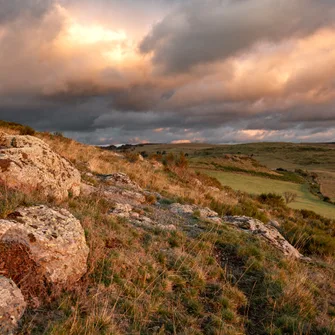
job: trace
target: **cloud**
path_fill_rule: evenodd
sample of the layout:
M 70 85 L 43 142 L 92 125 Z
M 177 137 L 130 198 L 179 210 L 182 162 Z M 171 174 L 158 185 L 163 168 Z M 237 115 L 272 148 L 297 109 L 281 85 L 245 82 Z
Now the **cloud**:
M 30 16 L 30 18 L 39 18 L 42 16 L 50 9 L 54 2 L 53 0 L 23 0 L 25 1 L 19 0 L 0 0 L 0 25 L 5 23 L 16 19 L 20 16 L 24 15 L 26 16 Z
M 216 61 L 240 54 L 246 51 L 257 43 L 267 41 L 275 44 L 293 36 L 305 36 L 320 28 L 334 23 L 335 15 L 335 9 L 333 3 L 329 0 L 316 1 L 312 0 L 283 0 L 279 1 L 267 0 L 244 0 L 240 1 L 224 0 L 196 0 L 182 5 L 158 23 L 154 25 L 151 31 L 143 40 L 140 46 L 141 53 L 153 53 L 153 61 L 157 66 L 161 66 L 165 71 L 176 73 L 189 70 L 194 66 Z
M 6 79 L 0 82 L 0 118 L 29 124 L 40 130 L 61 131 L 79 140 L 91 143 L 122 143 L 134 141 L 206 141 L 215 143 L 257 140 L 334 140 L 335 118 L 335 46 L 334 7 L 332 1 L 289 0 L 191 0 L 159 0 L 153 4 L 148 0 L 118 2 L 114 0 L 0 1 L 0 76 Z
M 181 139 L 183 140 L 175 140 L 170 143 L 172 144 L 187 144 L 192 142 L 189 140 Z

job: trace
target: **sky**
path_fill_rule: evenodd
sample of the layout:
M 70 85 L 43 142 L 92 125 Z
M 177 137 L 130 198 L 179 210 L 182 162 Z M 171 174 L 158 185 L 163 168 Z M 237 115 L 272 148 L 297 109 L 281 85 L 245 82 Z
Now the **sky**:
M 163 142 L 184 143 L 193 142 L 230 143 L 260 141 L 323 142 L 335 140 L 335 0 L 9 0 L 0 0 L 0 119 L 27 124 L 41 131 L 57 131 L 82 142 L 93 144 L 105 144 Z

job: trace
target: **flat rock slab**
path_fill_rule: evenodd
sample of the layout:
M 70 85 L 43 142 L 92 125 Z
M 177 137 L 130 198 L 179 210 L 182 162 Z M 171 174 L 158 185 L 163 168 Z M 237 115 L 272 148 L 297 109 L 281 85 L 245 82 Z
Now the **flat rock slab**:
M 209 220 L 218 223 L 222 223 L 222 220 L 216 212 L 206 207 L 201 207 L 194 205 L 183 205 L 179 203 L 175 203 L 170 205 L 170 211 L 176 214 L 181 215 L 191 216 L 192 215 L 199 215 L 200 218 L 205 220 Z
M 246 216 L 224 216 L 224 221 L 232 224 L 242 230 L 248 231 L 254 234 L 259 235 L 270 244 L 282 252 L 285 256 L 293 258 L 302 259 L 306 259 L 301 253 L 284 238 L 274 226 L 270 225 L 266 225 L 262 222 L 256 219 L 251 218 Z
M 26 303 L 22 294 L 20 290 L 13 281 L 0 275 L 0 334 L 5 335 L 13 334 L 18 325 L 18 323 L 22 316 L 24 312 L 26 307 Z

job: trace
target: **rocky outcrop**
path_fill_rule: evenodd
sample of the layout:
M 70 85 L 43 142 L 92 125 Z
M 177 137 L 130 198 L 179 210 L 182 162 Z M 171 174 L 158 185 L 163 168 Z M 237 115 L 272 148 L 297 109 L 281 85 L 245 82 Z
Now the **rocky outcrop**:
M 74 217 L 65 209 L 54 210 L 45 206 L 36 206 L 28 208 L 22 208 L 9 215 L 6 220 L 0 220 L 0 271 L 7 276 L 12 278 L 19 286 L 25 294 L 38 296 L 41 289 L 47 285 L 54 285 L 60 287 L 67 287 L 79 280 L 87 270 L 87 259 L 89 251 L 85 239 L 84 231 L 79 221 Z
M 5 335 L 13 334 L 14 330 L 17 328 L 19 320 L 20 320 L 24 312 L 26 307 L 26 303 L 22 294 L 20 290 L 13 281 L 0 275 L 0 334 Z
M 79 171 L 72 166 L 69 162 L 51 150 L 47 144 L 38 138 L 30 136 L 17 136 L 0 133 L 0 181 L 11 187 L 16 187 L 23 191 L 28 192 L 35 189 L 39 190 L 45 195 L 61 200 L 66 199 L 70 194 L 76 196 L 80 195 L 80 189 L 81 177 Z
M 285 256 L 293 258 L 304 258 L 302 254 L 285 239 L 274 226 L 270 225 L 266 225 L 262 222 L 256 219 L 244 216 L 224 216 L 224 221 L 233 225 L 242 230 L 247 231 L 260 236 L 270 244 L 282 252 Z
M 195 216 L 199 216 L 201 219 L 205 220 L 209 220 L 215 222 L 220 223 L 223 221 L 222 220 L 216 212 L 206 207 L 204 208 L 194 205 L 183 205 L 179 203 L 175 203 L 171 205 L 170 206 L 170 211 L 176 214 L 181 215 L 191 216 L 191 215 Z
M 202 219 L 220 223 L 226 222 L 241 230 L 246 231 L 258 235 L 265 240 L 271 245 L 281 251 L 285 256 L 293 258 L 308 260 L 309 259 L 305 257 L 282 236 L 273 223 L 266 225 L 262 222 L 256 219 L 244 216 L 227 216 L 223 218 L 219 217 L 218 213 L 207 208 L 200 207 L 195 205 L 183 205 L 179 203 L 170 204 L 170 211 L 178 215 L 186 217 L 198 217 Z
M 111 209 L 110 214 L 119 217 L 128 219 L 130 223 L 134 225 L 146 228 L 153 229 L 157 229 L 169 231 L 173 231 L 176 230 L 175 225 L 166 222 L 162 223 L 158 220 L 154 220 L 149 217 L 139 208 L 135 208 L 129 204 L 115 203 L 112 210 Z
M 141 190 L 141 189 L 138 184 L 137 184 L 130 179 L 129 176 L 123 173 L 117 172 L 119 173 L 115 173 L 107 175 L 101 175 L 100 177 L 102 180 L 115 186 L 129 188 L 127 189 Z

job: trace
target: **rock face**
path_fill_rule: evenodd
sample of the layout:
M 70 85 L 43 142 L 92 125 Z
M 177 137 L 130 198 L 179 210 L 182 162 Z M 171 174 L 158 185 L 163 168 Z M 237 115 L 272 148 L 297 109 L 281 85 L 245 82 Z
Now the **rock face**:
M 183 215 L 199 215 L 201 219 L 210 220 L 221 224 L 222 220 L 216 212 L 206 207 L 204 208 L 194 205 L 183 205 L 179 203 L 175 203 L 170 206 L 170 211 L 176 214 Z
M 232 224 L 242 230 L 248 231 L 261 236 L 263 238 L 270 244 L 280 250 L 285 256 L 295 258 L 304 258 L 302 254 L 287 241 L 279 232 L 276 228 L 271 225 L 266 225 L 262 222 L 256 219 L 244 216 L 224 216 L 224 221 Z
M 25 295 L 40 295 L 39 291 L 46 285 L 56 285 L 60 287 L 67 287 L 80 279 L 87 270 L 87 259 L 89 251 L 85 239 L 84 231 L 79 221 L 74 217 L 65 209 L 54 210 L 45 206 L 37 206 L 33 207 L 20 209 L 8 216 L 8 220 L 0 220 L 0 271 L 15 281 L 20 287 Z
M 22 294 L 20 290 L 13 281 L 0 275 L 0 334 L 5 335 L 13 334 L 14 331 L 18 324 L 18 322 L 21 318 L 24 312 L 26 307 L 26 303 Z
M 38 138 L 30 136 L 17 136 L 0 133 L 0 181 L 6 183 L 11 187 L 17 187 L 24 191 L 30 192 L 33 189 L 37 189 L 47 196 L 51 196 L 59 200 L 66 199 L 71 194 L 75 196 L 80 195 L 80 189 L 81 177 L 79 171 L 72 166 L 69 162 L 51 150 L 47 144 Z

